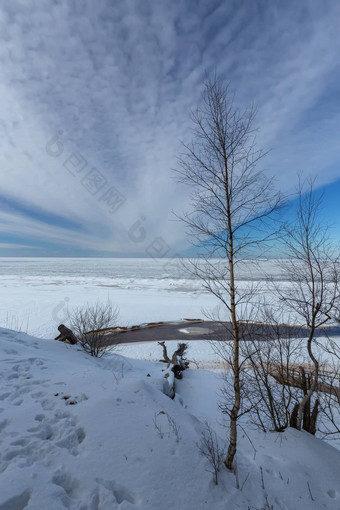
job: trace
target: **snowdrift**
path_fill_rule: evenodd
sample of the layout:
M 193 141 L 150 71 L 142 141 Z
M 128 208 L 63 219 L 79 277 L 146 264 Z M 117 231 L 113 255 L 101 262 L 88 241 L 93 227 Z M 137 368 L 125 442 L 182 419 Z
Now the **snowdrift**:
M 214 485 L 206 459 L 201 455 L 197 447 L 206 419 L 217 432 L 221 445 L 225 444 L 226 434 L 218 409 L 219 374 L 202 370 L 187 370 L 182 380 L 177 382 L 177 393 L 174 401 L 162 393 L 164 364 L 127 358 L 115 353 L 103 359 L 92 358 L 76 347 L 0 329 L 0 367 L 1 371 L 0 408 L 0 510 L 76 509 L 88 510 L 139 509 L 143 510 L 258 509 L 290 510 L 329 509 L 340 510 L 340 452 L 331 446 L 305 433 L 290 429 L 280 434 L 263 434 L 248 430 L 240 431 L 240 442 L 236 465 L 237 475 L 221 470 L 218 486 Z M 175 423 L 177 431 L 167 417 Z

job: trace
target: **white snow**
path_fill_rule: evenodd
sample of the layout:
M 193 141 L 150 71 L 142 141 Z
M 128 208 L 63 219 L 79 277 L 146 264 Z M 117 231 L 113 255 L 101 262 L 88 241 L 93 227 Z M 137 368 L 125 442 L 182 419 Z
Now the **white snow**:
M 205 318 L 205 311 L 213 315 L 219 313 L 219 301 L 203 289 L 199 280 L 190 278 L 179 262 L 171 259 L 121 259 L 5 258 L 0 258 L 0 326 L 21 331 L 44 338 L 52 338 L 56 336 L 56 327 L 67 320 L 68 310 L 90 303 L 109 300 L 120 308 L 119 325 L 128 326 L 147 322 L 168 321 L 177 321 L 184 318 Z M 276 280 L 281 278 L 279 264 L 274 261 L 263 261 L 258 268 L 250 261 L 245 261 L 239 272 L 241 288 L 247 287 L 249 280 L 253 283 L 261 280 L 266 273 Z
M 189 324 L 180 331 L 187 333 L 190 346 L 188 356 L 193 362 L 180 381 L 176 381 L 176 399 L 171 401 L 163 392 L 165 365 L 158 362 L 162 352 L 157 342 L 122 345 L 109 356 L 101 359 L 91 358 L 76 346 L 69 346 L 51 340 L 57 333 L 57 326 L 67 318 L 67 310 L 91 302 L 109 300 L 120 307 L 120 326 L 157 321 L 178 321 L 184 318 L 205 318 L 204 311 L 217 312 L 217 301 L 202 290 L 199 281 L 189 278 L 176 261 L 143 259 L 4 259 L 0 260 L 0 326 L 11 329 L 0 329 L 0 510 L 128 510 L 202 510 L 290 510 L 321 509 L 340 510 L 340 451 L 308 434 L 291 429 L 283 433 L 261 433 L 249 428 L 245 420 L 241 424 L 236 462 L 237 476 L 223 468 L 219 476 L 220 484 L 215 487 L 207 461 L 199 452 L 197 446 L 206 420 L 218 434 L 221 447 L 227 445 L 228 427 L 218 409 L 221 363 L 209 342 L 191 339 L 199 333 Z M 238 276 L 240 285 L 261 281 L 265 271 L 277 281 L 282 278 L 276 261 L 263 261 L 258 268 L 247 261 Z M 166 342 L 170 354 L 176 348 L 177 341 Z M 169 417 L 175 422 L 178 433 L 169 425 Z M 27 331 L 30 336 L 12 330 Z
M 0 333 L 0 510 L 81 510 L 121 510 L 134 509 L 147 510 L 254 509 L 295 510 L 324 509 L 340 510 L 340 451 L 306 433 L 290 429 L 283 433 L 262 433 L 241 429 L 237 459 L 238 485 L 234 474 L 222 468 L 219 486 L 214 485 L 206 460 L 199 452 L 197 446 L 206 419 L 215 430 L 223 446 L 226 442 L 227 428 L 223 423 L 218 408 L 219 374 L 205 370 L 186 370 L 182 380 L 177 382 L 177 395 L 173 401 L 162 393 L 164 364 L 125 357 L 142 357 L 141 349 L 149 350 L 151 360 L 161 356 L 157 344 L 122 346 L 120 352 L 101 359 L 92 358 L 76 347 L 3 329 Z M 207 361 L 214 359 L 207 342 L 192 342 L 190 356 Z M 171 417 L 179 428 L 178 436 L 170 426 L 167 417 Z M 162 432 L 162 438 L 156 429 L 155 421 Z M 170 351 L 174 343 L 167 342 Z

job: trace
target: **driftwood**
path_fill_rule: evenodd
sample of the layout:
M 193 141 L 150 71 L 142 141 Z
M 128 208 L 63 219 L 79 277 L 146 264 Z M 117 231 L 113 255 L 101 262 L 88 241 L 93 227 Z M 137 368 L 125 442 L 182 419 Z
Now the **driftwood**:
M 165 341 L 161 341 L 163 342 L 158 342 L 158 343 L 163 349 L 163 360 L 159 360 L 162 362 L 166 362 L 169 365 L 171 362 L 170 358 L 168 356 L 167 352 L 167 348 L 165 344 Z
M 305 396 L 307 394 L 313 383 L 313 373 L 311 369 L 303 366 L 286 368 L 274 365 L 270 369 L 269 373 L 275 380 L 281 384 L 290 386 L 302 389 Z M 316 424 L 318 416 L 320 403 L 318 397 L 314 403 L 313 409 L 311 409 L 311 403 L 309 399 L 305 406 L 302 417 L 303 421 L 303 429 L 312 434 L 315 435 L 316 431 Z M 340 404 L 340 388 L 331 384 L 319 380 L 316 385 L 316 392 L 324 393 L 335 396 Z M 290 419 L 290 426 L 294 428 L 298 428 L 298 419 L 299 403 L 295 403 Z M 330 373 L 325 372 L 323 375 L 327 377 Z
M 58 331 L 61 333 L 54 339 L 63 342 L 67 342 L 73 345 L 77 343 L 77 339 L 76 337 L 70 329 L 65 326 L 65 325 L 62 324 L 58 326 Z
M 174 374 L 171 370 L 167 369 L 166 370 L 164 375 L 163 388 L 163 393 L 172 399 L 174 399 L 175 395 L 175 378 Z
M 171 358 L 170 359 L 167 352 L 167 348 L 164 341 L 158 343 L 163 349 L 163 359 L 159 361 L 162 362 L 167 363 L 167 368 L 171 368 L 175 375 L 177 379 L 182 379 L 182 372 L 189 367 L 189 361 L 184 357 L 188 346 L 186 343 L 179 343 Z
M 184 356 L 186 351 L 188 347 L 186 343 L 179 343 L 177 348 L 170 359 L 166 346 L 164 341 L 157 343 L 163 348 L 163 359 L 159 361 L 162 362 L 167 363 L 167 367 L 165 370 L 164 378 L 165 380 L 163 386 L 163 392 L 171 398 L 173 399 L 175 396 L 175 379 L 181 379 L 183 370 L 187 369 L 189 366 L 189 362 Z
M 293 367 L 288 370 L 279 366 L 272 365 L 269 372 L 274 379 L 281 384 L 284 384 L 304 390 L 305 381 L 304 377 L 311 378 L 314 377 L 308 368 L 301 367 Z M 317 384 L 316 391 L 327 394 L 335 396 L 340 404 L 340 387 L 319 380 Z M 327 376 L 327 372 L 325 372 L 324 376 Z

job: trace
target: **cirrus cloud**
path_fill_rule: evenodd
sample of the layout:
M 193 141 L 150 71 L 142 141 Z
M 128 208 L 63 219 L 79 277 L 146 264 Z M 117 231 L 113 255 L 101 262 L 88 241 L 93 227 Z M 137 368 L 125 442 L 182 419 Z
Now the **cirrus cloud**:
M 170 211 L 181 209 L 186 202 L 186 192 L 177 186 L 172 177 L 181 140 L 190 137 L 189 111 L 198 103 L 205 72 L 215 70 L 231 82 L 240 105 L 247 106 L 254 102 L 258 105 L 259 143 L 266 148 L 273 148 L 265 164 L 277 175 L 281 189 L 290 189 L 300 170 L 315 176 L 321 174 L 320 185 L 339 179 L 338 127 L 340 119 L 340 99 L 335 85 L 339 77 L 340 35 L 338 29 L 340 18 L 340 4 L 329 1 L 278 2 L 214 1 L 184 2 L 89 1 L 85 3 L 44 0 L 36 1 L 4 0 L 0 9 L 1 40 L 0 49 L 1 136 L 0 225 L 3 234 L 1 252 L 6 254 L 7 245 L 24 245 L 41 246 L 46 254 L 79 253 L 144 254 L 146 246 L 160 235 L 175 254 L 186 248 L 184 228 L 174 220 Z M 102 198 L 113 186 L 127 199 L 114 214 Z M 83 171 L 76 175 L 67 169 L 65 162 L 75 151 L 88 163 Z M 46 144 L 60 129 L 63 151 L 57 158 L 46 152 Z M 97 172 L 103 186 L 97 193 L 91 194 L 83 180 L 88 171 Z M 140 243 L 128 234 L 131 228 L 138 220 L 143 222 L 144 236 Z

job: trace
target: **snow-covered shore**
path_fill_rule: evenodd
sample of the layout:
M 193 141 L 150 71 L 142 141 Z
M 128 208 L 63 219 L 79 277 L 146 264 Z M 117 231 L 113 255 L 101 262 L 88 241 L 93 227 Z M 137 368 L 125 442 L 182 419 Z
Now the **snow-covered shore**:
M 226 430 L 220 422 L 217 391 L 220 383 L 218 374 L 204 370 L 187 370 L 182 381 L 178 381 L 176 399 L 172 401 L 162 393 L 162 376 L 160 363 L 131 359 L 139 354 L 125 348 L 103 359 L 91 358 L 76 347 L 0 329 L 1 381 L 0 404 L 1 453 L 0 464 L 0 510 L 74 509 L 105 510 L 138 508 L 142 510 L 176 509 L 263 509 L 267 501 L 275 510 L 340 509 L 340 451 L 306 433 L 290 429 L 281 434 L 253 432 L 241 433 L 237 462 L 239 490 L 234 474 L 221 470 L 219 486 L 214 486 L 207 462 L 196 447 L 206 419 L 217 432 L 221 445 L 225 444 Z M 179 428 L 179 437 L 168 427 L 167 414 L 171 417 Z M 164 433 L 162 439 L 153 424 L 156 418 Z M 207 352 L 197 352 L 196 357 L 206 358 Z
M 119 325 L 125 326 L 160 321 L 175 321 L 187 318 L 195 319 L 206 317 L 206 313 L 217 316 L 221 312 L 219 300 L 204 290 L 200 281 L 189 277 L 178 259 L 80 259 L 36 258 L 28 259 L 0 258 L 0 327 L 18 330 L 43 338 L 54 338 L 57 333 L 57 326 L 67 320 L 69 310 L 89 303 L 110 301 L 120 309 Z M 269 260 L 256 263 L 246 260 L 240 270 L 238 285 L 246 289 L 250 282 L 259 284 L 267 298 L 273 300 L 270 286 L 265 280 L 267 275 L 284 286 L 290 283 L 281 281 L 280 265 L 278 261 Z M 222 309 L 222 318 L 230 320 L 224 313 Z

